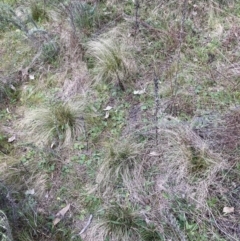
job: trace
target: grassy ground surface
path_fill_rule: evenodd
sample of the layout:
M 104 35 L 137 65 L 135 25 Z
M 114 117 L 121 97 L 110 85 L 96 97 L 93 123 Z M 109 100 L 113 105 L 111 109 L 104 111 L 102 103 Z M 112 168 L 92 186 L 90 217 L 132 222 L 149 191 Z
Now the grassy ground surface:
M 68 240 L 101 241 L 178 241 L 227 241 L 240 240 L 240 77 L 240 1 L 210 0 L 201 1 L 177 0 L 90 0 L 86 1 L 68 0 L 45 0 L 31 1 L 2 0 L 0 6 L 0 239 L 22 241 L 64 241 Z

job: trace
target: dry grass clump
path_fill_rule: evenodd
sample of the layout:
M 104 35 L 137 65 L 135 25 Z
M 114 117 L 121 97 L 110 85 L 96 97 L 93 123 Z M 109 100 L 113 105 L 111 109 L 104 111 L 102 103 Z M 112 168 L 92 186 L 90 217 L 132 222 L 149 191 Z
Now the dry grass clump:
M 90 89 L 91 84 L 90 77 L 87 68 L 86 64 L 83 62 L 78 60 L 71 62 L 71 59 L 67 64 L 66 68 L 69 68 L 68 73 L 65 77 L 64 80 L 62 87 L 60 91 L 59 96 L 63 101 L 68 101 L 75 97 L 79 96 L 86 97 L 89 92 L 91 92 L 91 87 Z
M 207 202 L 211 187 L 220 188 L 216 181 L 219 173 L 226 168 L 226 164 L 220 155 L 215 153 L 209 148 L 208 144 L 192 131 L 189 126 L 178 121 L 177 119 L 169 118 L 169 120 L 162 120 L 158 127 L 158 147 L 156 145 L 154 132 L 141 133 L 148 139 L 142 151 L 146 153 L 141 159 L 142 161 L 135 169 L 130 180 L 124 182 L 124 186 L 127 188 L 131 202 L 137 203 L 143 208 L 146 206 L 152 207 L 148 211 L 144 210 L 145 216 L 155 224 L 161 227 L 166 238 L 176 236 L 176 240 L 183 240 L 186 235 L 180 227 L 179 215 L 183 212 L 187 212 L 184 206 L 184 201 L 189 205 L 201 208 L 203 217 L 205 214 L 208 206 Z M 197 222 L 201 219 L 196 213 L 192 222 Z M 159 217 L 154 216 L 154 212 L 159 212 Z M 177 226 L 180 231 L 176 232 Z M 179 203 L 179 208 L 175 205 Z M 166 225 L 161 225 L 162 221 Z
M 218 115 L 217 117 L 213 118 L 209 118 L 204 125 L 197 127 L 193 128 L 195 132 L 199 135 L 210 145 L 213 150 L 219 151 L 223 154 L 230 156 L 235 156 L 236 152 L 240 145 L 239 135 L 240 135 L 239 129 L 240 127 L 240 111 L 239 107 L 234 107 L 226 112 L 226 113 L 222 115 Z
M 181 193 L 188 197 L 193 197 L 201 203 L 202 201 L 206 200 L 208 187 L 213 184 L 214 179 L 219 171 L 225 166 L 221 156 L 212 152 L 208 145 L 186 125 L 179 123 L 170 122 L 166 125 L 159 127 L 159 143 L 161 143 L 160 149 L 160 153 L 162 153 L 162 162 L 160 165 L 160 169 L 164 174 L 167 186 L 176 193 Z M 174 197 L 174 192 L 170 194 Z
M 100 166 L 99 171 L 96 177 L 96 181 L 98 186 L 100 190 L 111 191 L 118 185 L 122 185 L 120 180 L 129 180 L 134 169 L 139 164 L 139 160 L 142 146 L 142 143 L 137 143 L 132 136 L 128 136 L 121 140 L 113 140 L 109 147 L 108 145 L 105 150 L 105 155 Z
M 61 102 L 49 107 L 42 108 L 26 111 L 24 119 L 20 121 L 20 126 L 25 129 L 28 133 L 30 137 L 32 142 L 46 145 L 46 144 L 58 146 L 68 146 L 78 137 L 84 132 L 84 123 L 83 102 L 75 101 L 77 102 Z
M 116 29 L 113 31 L 111 31 L 107 34 L 92 41 L 88 42 L 88 52 L 89 56 L 93 58 L 94 62 L 94 66 L 93 71 L 95 81 L 99 82 L 100 81 L 108 82 L 117 81 L 122 90 L 124 90 L 126 85 L 129 85 L 132 81 L 131 77 L 136 71 L 136 64 L 133 56 L 132 51 L 126 38 L 120 33 L 121 29 Z

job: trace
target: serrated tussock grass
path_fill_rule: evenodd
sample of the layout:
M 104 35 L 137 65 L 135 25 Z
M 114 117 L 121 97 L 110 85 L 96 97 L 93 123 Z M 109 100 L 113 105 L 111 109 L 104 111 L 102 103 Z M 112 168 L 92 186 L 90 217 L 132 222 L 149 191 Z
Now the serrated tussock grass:
M 21 121 L 20 125 L 29 135 L 32 141 L 36 143 L 40 143 L 44 145 L 67 146 L 71 144 L 78 137 L 84 132 L 84 121 L 83 102 L 59 102 L 59 103 L 43 108 L 43 107 L 32 110 L 26 111 L 24 119 Z
M 104 150 L 105 154 L 100 165 L 99 171 L 96 177 L 96 181 L 98 186 L 100 190 L 105 189 L 105 191 L 110 190 L 120 181 L 125 180 L 130 180 L 132 173 L 139 163 L 142 145 L 143 147 L 142 143 L 136 143 L 132 136 L 129 136 L 119 141 L 115 140 L 108 146 L 106 146 Z
M 127 206 L 123 206 L 117 203 L 113 203 L 104 209 L 104 213 L 98 222 L 94 223 L 93 227 L 91 229 L 91 237 L 99 241 L 108 239 L 113 240 L 139 240 L 139 235 L 137 230 L 139 218 L 133 208 Z
M 132 76 L 136 71 L 136 63 L 133 56 L 132 51 L 127 42 L 125 37 L 116 33 L 121 30 L 116 30 L 115 33 L 112 32 L 109 33 L 92 41 L 87 44 L 88 50 L 88 55 L 93 58 L 94 62 L 94 66 L 92 71 L 96 82 L 102 81 L 105 82 L 117 82 L 122 90 L 123 90 L 132 83 Z
M 93 225 L 90 232 L 91 238 L 98 240 L 122 240 L 126 241 L 130 240 L 137 241 L 158 241 L 163 240 L 161 234 L 157 230 L 154 224 L 148 223 L 145 220 L 141 215 L 137 209 L 138 208 L 129 204 L 122 204 L 114 202 L 107 206 L 102 210 L 103 214 L 99 218 Z

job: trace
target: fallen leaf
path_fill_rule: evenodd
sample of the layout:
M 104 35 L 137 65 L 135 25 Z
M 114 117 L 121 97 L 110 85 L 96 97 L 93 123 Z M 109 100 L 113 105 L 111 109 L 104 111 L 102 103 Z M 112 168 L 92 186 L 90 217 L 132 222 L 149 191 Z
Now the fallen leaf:
M 132 93 L 135 95 L 140 95 L 145 93 L 145 89 L 141 90 L 136 90 Z
M 62 219 L 65 215 L 69 209 L 70 208 L 70 204 L 67 205 L 67 206 L 63 208 L 56 214 L 56 218 L 54 219 L 53 224 L 54 226 L 58 224 Z
M 26 195 L 34 195 L 35 194 L 35 190 L 34 189 L 30 189 L 26 191 L 25 194 Z
M 56 144 L 55 142 L 52 142 L 50 148 L 53 149 L 55 149 L 53 148 L 57 145 Z
M 108 106 L 104 109 L 104 111 L 108 111 L 112 109 L 114 107 Z
M 13 136 L 9 138 L 8 139 L 9 144 L 10 143 L 14 141 L 16 138 L 15 134 L 14 136 Z
M 60 216 L 63 217 L 69 209 L 70 208 L 70 204 L 68 204 L 68 205 L 60 210 L 56 215 L 56 216 Z
M 53 224 L 54 226 L 58 224 L 61 220 L 61 218 L 58 218 L 58 217 L 54 219 Z
M 35 79 L 34 75 L 31 75 L 30 73 L 29 78 L 30 80 L 34 80 Z
M 107 111 L 104 118 L 105 119 L 109 118 L 109 114 L 110 116 L 109 111 Z
M 152 153 L 151 151 L 149 155 L 152 156 L 156 156 L 154 157 L 159 156 L 162 154 L 154 151 Z
M 14 91 L 16 91 L 16 89 L 11 83 L 10 88 Z
M 10 108 L 6 108 L 7 113 L 11 113 L 9 109 Z
M 234 207 L 224 207 L 223 209 L 223 213 L 227 214 L 235 212 L 234 211 Z
M 196 10 L 195 12 L 194 10 L 192 13 L 193 16 L 196 16 L 197 14 Z

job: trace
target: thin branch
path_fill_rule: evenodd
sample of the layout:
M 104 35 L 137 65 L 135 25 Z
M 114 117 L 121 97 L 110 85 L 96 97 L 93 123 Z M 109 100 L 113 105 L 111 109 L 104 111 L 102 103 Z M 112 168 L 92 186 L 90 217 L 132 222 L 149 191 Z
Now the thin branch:
M 116 74 L 119 86 L 122 91 L 125 91 L 125 88 L 121 80 L 117 71 L 116 70 Z
M 175 98 L 178 88 L 178 83 L 179 73 L 179 69 L 181 58 L 180 54 L 181 54 L 182 45 L 183 41 L 184 25 L 185 24 L 186 16 L 188 1 L 186 0 L 184 0 L 182 10 L 182 16 L 180 29 L 180 33 L 179 46 L 177 56 L 177 68 L 174 80 L 171 82 L 173 82 L 172 89 L 172 94 Z
M 80 235 L 84 233 L 87 229 L 89 225 L 90 225 L 93 218 L 93 215 L 91 214 L 86 225 L 85 226 L 80 232 L 78 235 Z
M 89 149 L 89 141 L 87 129 L 86 124 L 84 117 L 82 117 L 83 122 L 83 126 L 85 135 L 86 145 L 87 153 Z
M 158 144 L 158 113 L 160 105 L 159 94 L 158 96 L 159 90 L 159 79 L 157 77 L 155 69 L 154 70 L 154 84 L 155 100 L 155 115 L 154 113 L 155 119 L 155 133 L 156 147 Z
M 134 43 L 136 38 L 138 27 L 139 29 L 138 16 L 138 12 L 140 7 L 139 0 L 135 0 L 135 5 L 134 3 L 135 7 L 135 28 L 134 41 Z

